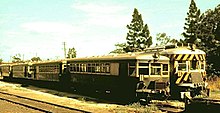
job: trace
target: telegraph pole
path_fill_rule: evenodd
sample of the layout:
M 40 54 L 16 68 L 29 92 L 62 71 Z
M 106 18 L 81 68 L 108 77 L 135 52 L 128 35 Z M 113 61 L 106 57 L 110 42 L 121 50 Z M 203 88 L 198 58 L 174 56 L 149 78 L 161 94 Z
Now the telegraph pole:
M 64 58 L 66 58 L 66 42 L 63 42 L 64 50 Z

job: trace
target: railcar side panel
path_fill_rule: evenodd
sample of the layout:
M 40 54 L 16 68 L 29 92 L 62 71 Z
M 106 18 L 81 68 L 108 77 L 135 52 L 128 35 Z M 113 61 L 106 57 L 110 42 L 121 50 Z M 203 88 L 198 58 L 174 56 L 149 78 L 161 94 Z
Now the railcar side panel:
M 62 72 L 61 67 L 62 69 L 62 63 L 60 62 L 54 62 L 56 63 L 52 62 L 54 63 L 47 62 L 49 63 L 44 63 L 40 64 L 42 63 L 37 64 L 33 64 L 33 67 L 35 72 L 34 73 L 34 79 L 36 80 L 51 81 L 59 81 L 59 76 Z
M 9 64 L 3 64 L 0 66 L 0 69 L 1 73 L 0 71 L 1 76 L 4 76 L 2 77 L 7 76 L 7 78 L 10 74 L 10 72 L 11 68 Z
M 28 73 L 28 72 L 27 68 L 28 70 L 27 65 L 21 65 L 17 64 L 19 65 L 12 65 L 12 71 L 11 69 L 13 76 L 13 78 L 23 78 L 27 77 Z

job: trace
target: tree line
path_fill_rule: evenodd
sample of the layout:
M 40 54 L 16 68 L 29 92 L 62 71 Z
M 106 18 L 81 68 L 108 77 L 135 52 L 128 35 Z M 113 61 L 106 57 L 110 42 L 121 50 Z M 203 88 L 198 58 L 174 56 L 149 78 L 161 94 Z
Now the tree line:
M 11 57 L 11 62 L 16 63 L 30 62 L 41 61 L 43 60 L 38 56 L 35 56 L 33 57 L 29 60 L 24 61 L 24 59 L 22 59 L 22 55 L 19 53 Z M 76 56 L 76 51 L 74 47 L 73 48 L 69 48 L 68 51 L 66 58 L 75 58 Z M 3 61 L 4 60 L 0 58 L 0 65 Z M 51 59 L 46 59 L 49 60 Z
M 156 39 L 157 43 L 156 46 L 162 46 L 168 44 L 181 44 L 185 45 L 189 43 L 194 44 L 200 49 L 206 52 L 207 56 L 206 58 L 207 64 L 207 73 L 210 74 L 220 75 L 220 59 L 219 61 L 220 55 L 220 4 L 213 9 L 209 9 L 203 13 L 202 14 L 200 10 L 196 5 L 195 0 L 191 0 L 191 2 L 185 20 L 184 27 L 183 25 L 184 30 L 182 34 L 183 38 L 178 40 L 169 36 L 168 37 L 166 33 L 159 33 L 156 35 Z M 119 43 L 115 44 L 116 47 L 117 48 L 109 53 L 120 53 L 135 52 L 142 51 L 146 48 L 150 47 L 153 43 L 152 40 L 152 36 L 150 36 L 150 31 L 147 24 L 144 24 L 142 17 L 143 16 L 139 13 L 137 8 L 134 8 L 134 11 L 132 17 L 131 23 L 127 25 L 128 32 L 126 38 L 126 42 L 122 43 Z

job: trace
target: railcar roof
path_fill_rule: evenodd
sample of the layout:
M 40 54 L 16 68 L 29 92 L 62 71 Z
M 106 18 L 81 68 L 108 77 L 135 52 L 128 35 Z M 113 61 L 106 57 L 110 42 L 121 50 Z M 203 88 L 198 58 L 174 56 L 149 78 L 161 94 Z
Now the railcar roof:
M 74 58 L 66 60 L 68 61 L 84 61 L 99 60 L 133 60 L 131 59 L 136 60 L 134 59 L 138 60 L 136 59 L 142 60 L 140 59 L 145 60 L 155 60 L 153 59 L 161 60 L 165 60 L 169 61 L 169 58 L 164 56 L 159 56 L 158 58 L 154 58 L 153 55 L 155 54 L 151 53 L 145 53 L 141 52 L 143 53 L 135 53 L 119 54 L 108 55 L 100 56 L 85 57 L 83 58 Z
M 38 65 L 43 64 L 50 64 L 57 63 L 61 63 L 65 60 L 53 60 L 51 61 L 42 61 L 36 62 L 32 62 L 33 65 L 37 65 L 36 64 Z
M 160 54 L 207 54 L 205 52 L 199 49 L 196 49 L 192 50 L 191 48 L 187 47 L 180 47 L 176 48 L 166 49 L 160 52 Z

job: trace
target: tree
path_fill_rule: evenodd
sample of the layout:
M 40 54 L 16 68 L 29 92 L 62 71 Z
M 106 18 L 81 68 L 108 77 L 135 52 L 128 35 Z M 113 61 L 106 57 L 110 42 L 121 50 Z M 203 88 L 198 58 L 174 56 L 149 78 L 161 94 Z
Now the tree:
M 0 64 L 4 61 L 2 60 L 4 59 L 0 58 Z
M 138 41 L 140 44 L 140 46 L 139 46 L 141 49 L 142 50 L 146 48 L 146 47 L 150 47 L 153 43 L 152 40 L 152 36 L 150 36 L 150 32 L 147 24 L 145 24 L 141 34 L 140 35 L 140 39 L 139 37 Z M 141 46 L 142 43 L 143 46 Z
M 73 48 L 69 48 L 67 55 L 67 58 L 75 58 L 76 56 L 76 51 L 74 47 Z
M 110 52 L 111 53 L 120 53 L 118 54 L 122 53 L 126 53 L 125 52 L 124 48 L 126 48 L 126 43 L 118 43 L 116 44 L 115 45 L 116 49 Z
M 34 57 L 30 59 L 32 60 L 30 61 L 42 61 L 40 57 Z
M 140 15 L 138 11 L 135 7 L 132 17 L 133 17 L 131 23 L 126 27 L 130 30 L 129 31 L 127 34 L 127 38 L 126 36 L 127 43 L 126 43 L 127 45 L 125 49 L 123 49 L 127 52 L 130 52 L 141 51 L 145 49 L 145 48 L 150 46 L 151 44 L 152 46 L 152 37 L 150 35 L 149 28 L 148 30 L 148 25 L 146 24 L 144 25 L 141 14 Z
M 186 14 L 188 15 L 186 19 L 185 17 L 186 22 L 184 28 L 185 32 L 182 33 L 185 38 L 186 43 L 192 43 L 196 44 L 198 43 L 197 40 L 197 33 L 198 35 L 197 31 L 200 17 L 200 10 L 198 9 L 194 0 L 191 0 L 190 6 L 189 8 L 189 12 Z
M 12 57 L 12 62 L 14 63 L 18 63 L 23 62 L 21 59 L 21 54 L 16 54 L 16 55 Z
M 207 60 L 208 68 L 207 72 L 210 73 L 216 74 L 220 75 L 220 60 L 219 62 L 220 54 L 220 5 L 219 5 L 214 9 L 216 10 L 209 10 L 204 13 L 201 17 L 200 19 L 201 21 L 198 27 L 199 31 L 200 34 L 198 35 L 199 43 L 199 48 L 205 51 L 207 55 L 206 60 Z
M 166 33 L 160 33 L 156 34 L 156 39 L 158 43 L 156 44 L 162 46 L 166 45 L 171 42 L 171 38 L 169 35 L 168 37 Z

